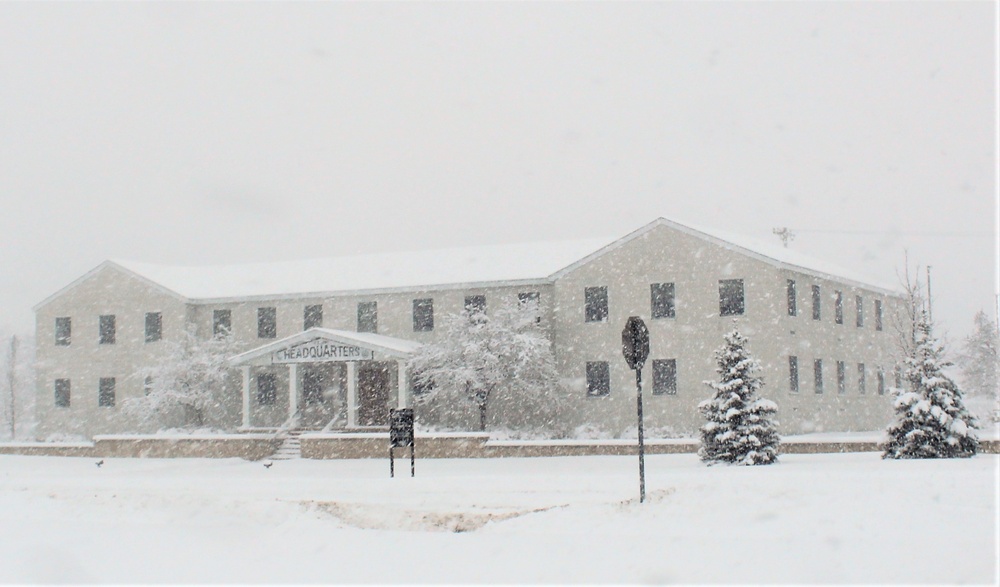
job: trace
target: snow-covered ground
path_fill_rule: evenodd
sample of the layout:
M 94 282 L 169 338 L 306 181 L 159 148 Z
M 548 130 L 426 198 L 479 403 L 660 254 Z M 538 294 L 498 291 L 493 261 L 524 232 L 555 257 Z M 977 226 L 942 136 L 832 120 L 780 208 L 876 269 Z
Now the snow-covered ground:
M 417 477 L 388 478 L 388 460 L 277 461 L 271 466 L 234 459 L 108 459 L 98 468 L 92 458 L 0 456 L 0 582 L 144 583 L 427 583 L 584 583 L 705 582 L 748 583 L 995 583 L 997 578 L 997 456 L 983 455 L 968 460 L 882 461 L 876 453 L 783 455 L 778 465 L 763 467 L 706 467 L 692 454 L 650 456 L 646 459 L 648 503 L 639 505 L 635 457 L 586 457 L 417 461 Z M 398 459 L 397 474 L 408 475 L 408 459 Z

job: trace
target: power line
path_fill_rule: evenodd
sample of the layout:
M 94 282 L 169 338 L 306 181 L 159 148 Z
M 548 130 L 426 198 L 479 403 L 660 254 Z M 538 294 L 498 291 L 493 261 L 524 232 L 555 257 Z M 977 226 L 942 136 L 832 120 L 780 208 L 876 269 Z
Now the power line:
M 897 231 L 875 230 L 853 230 L 831 229 L 808 229 L 793 228 L 788 230 L 794 233 L 817 233 L 840 234 L 868 234 L 872 235 L 907 236 L 955 237 L 963 237 L 976 238 L 993 237 L 994 235 L 988 232 L 940 232 L 918 231 Z

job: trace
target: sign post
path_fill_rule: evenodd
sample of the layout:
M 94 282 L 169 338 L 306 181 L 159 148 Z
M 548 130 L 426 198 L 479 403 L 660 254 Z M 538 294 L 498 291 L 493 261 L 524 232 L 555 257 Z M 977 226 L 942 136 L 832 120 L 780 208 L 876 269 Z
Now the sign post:
M 390 409 L 390 445 L 389 449 L 390 461 L 390 477 L 394 477 L 394 456 L 393 449 L 399 447 L 404 447 L 409 446 L 410 450 L 411 472 L 411 477 L 415 476 L 414 441 L 414 412 L 412 408 Z
M 644 461 L 644 443 L 641 371 L 643 365 L 649 354 L 649 335 L 648 330 L 642 319 L 636 316 L 630 316 L 622 332 L 622 347 L 623 355 L 630 369 L 635 370 L 636 376 L 637 398 L 639 473 L 640 481 L 640 503 L 644 502 L 645 494 Z

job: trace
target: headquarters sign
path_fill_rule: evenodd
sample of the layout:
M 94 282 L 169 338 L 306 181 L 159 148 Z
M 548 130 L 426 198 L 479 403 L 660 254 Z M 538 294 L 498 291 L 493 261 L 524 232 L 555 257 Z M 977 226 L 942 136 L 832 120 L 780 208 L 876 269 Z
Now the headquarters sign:
M 373 359 L 373 353 L 370 349 L 366 349 L 353 345 L 322 339 L 317 339 L 275 351 L 272 355 L 272 364 L 329 362 L 343 362 L 367 360 Z

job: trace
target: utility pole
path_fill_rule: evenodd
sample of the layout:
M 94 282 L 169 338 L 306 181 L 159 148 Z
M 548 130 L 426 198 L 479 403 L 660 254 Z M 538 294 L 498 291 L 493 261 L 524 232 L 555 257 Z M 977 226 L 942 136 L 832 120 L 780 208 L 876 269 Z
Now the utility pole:
M 16 335 L 11 336 L 9 361 L 8 366 L 8 381 L 10 392 L 10 418 L 11 440 L 15 440 L 16 436 L 16 376 L 17 354 L 18 340 Z
M 927 304 L 928 322 L 932 324 L 933 323 L 932 314 L 931 289 L 931 267 L 929 264 L 926 268 L 927 290 Z

